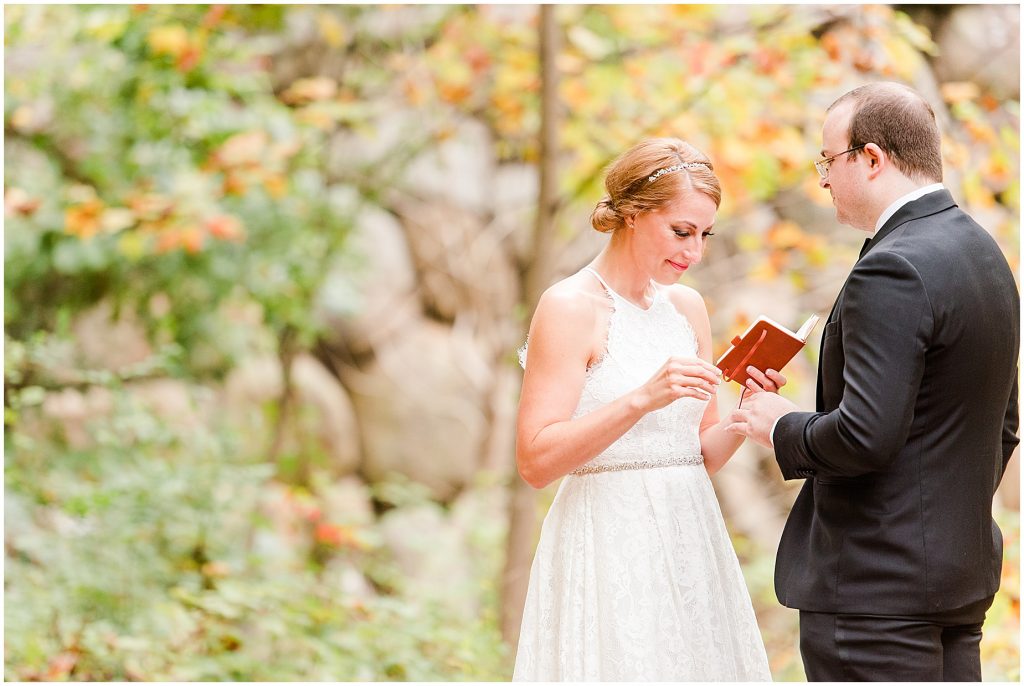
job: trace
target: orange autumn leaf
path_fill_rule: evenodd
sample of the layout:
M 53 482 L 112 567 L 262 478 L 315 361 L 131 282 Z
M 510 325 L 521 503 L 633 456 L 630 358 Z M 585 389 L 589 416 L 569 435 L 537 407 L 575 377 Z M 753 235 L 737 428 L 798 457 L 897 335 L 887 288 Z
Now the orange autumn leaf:
M 404 96 L 409 104 L 415 106 L 420 106 L 427 100 L 427 94 L 419 79 L 410 77 L 406 77 L 401 84 L 401 89 Z
M 950 104 L 973 100 L 979 96 L 980 90 L 977 84 L 970 82 L 959 81 L 943 83 L 940 88 L 941 95 L 946 102 Z
M 983 164 L 982 171 L 983 175 L 990 181 L 995 184 L 1002 184 L 1009 180 L 1011 172 L 1012 171 L 1008 160 L 1001 155 L 990 158 Z
M 997 139 L 996 135 L 991 126 L 975 120 L 971 119 L 964 122 L 965 128 L 974 139 L 980 142 L 987 143 L 995 143 Z
M 283 198 L 287 193 L 288 189 L 288 185 L 286 177 L 280 174 L 267 174 L 263 180 L 263 186 L 270 195 L 275 198 Z
M 98 200 L 92 200 L 81 204 L 70 207 L 65 210 L 65 231 L 69 234 L 84 239 L 90 238 L 99 232 L 101 224 L 101 216 L 103 209 L 103 204 Z
M 205 244 L 205 233 L 199 228 L 194 226 L 190 226 L 181 231 L 180 238 L 182 247 L 190 254 L 196 254 L 202 250 Z
M 78 661 L 78 653 L 69 651 L 59 653 L 49 661 L 46 671 L 46 680 L 50 681 L 65 680 L 71 673 Z
M 172 230 L 168 230 L 160 233 L 157 239 L 156 244 L 154 249 L 157 254 L 163 254 L 177 249 L 181 244 L 181 237 L 178 231 Z
M 41 204 L 41 198 L 30 196 L 27 192 L 20 188 L 16 187 L 6 188 L 4 195 L 4 210 L 5 216 L 21 215 L 22 216 L 30 216 L 38 209 Z
M 246 193 L 248 186 L 240 174 L 228 171 L 225 175 L 222 185 L 222 193 L 226 196 L 240 196 Z
M 180 54 L 176 60 L 175 66 L 177 70 L 184 73 L 190 71 L 198 65 L 201 58 L 202 52 L 201 48 L 195 45 L 190 45 Z
M 167 218 L 172 212 L 174 208 L 174 202 L 169 198 L 156 194 L 142 194 L 129 198 L 127 205 L 136 215 L 139 220 L 148 222 L 157 221 Z
M 268 145 L 268 134 L 263 131 L 257 130 L 236 134 L 227 139 L 213 154 L 214 160 L 221 166 L 227 168 L 258 165 L 261 161 Z
M 475 75 L 479 76 L 489 68 L 491 64 L 491 58 L 489 53 L 482 47 L 478 45 L 471 45 L 464 51 L 464 59 Z
M 465 83 L 440 83 L 438 90 L 443 100 L 456 105 L 464 102 L 471 95 L 472 91 L 469 85 Z
M 787 249 L 801 246 L 804 242 L 805 235 L 799 225 L 792 221 L 788 220 L 784 220 L 776 223 L 770 227 L 767 233 L 767 239 L 770 246 L 777 249 Z
M 220 561 L 208 561 L 201 567 L 201 571 L 204 576 L 215 578 L 222 578 L 228 576 L 230 573 L 230 567 L 227 563 Z
M 314 537 L 317 542 L 326 545 L 334 547 L 345 547 L 361 549 L 365 548 L 365 544 L 361 541 L 352 527 L 328 522 L 322 522 L 317 524 L 314 531 Z
M 830 60 L 837 61 L 840 59 L 842 52 L 842 43 L 833 31 L 824 34 L 820 40 L 820 46 L 824 49 Z
M 205 227 L 209 234 L 218 240 L 239 241 L 245 237 L 245 232 L 240 221 L 237 218 L 230 215 L 215 215 L 206 219 Z
M 203 18 L 201 24 L 205 28 L 211 28 L 221 22 L 228 9 L 228 6 L 224 4 L 216 4 L 211 6 Z

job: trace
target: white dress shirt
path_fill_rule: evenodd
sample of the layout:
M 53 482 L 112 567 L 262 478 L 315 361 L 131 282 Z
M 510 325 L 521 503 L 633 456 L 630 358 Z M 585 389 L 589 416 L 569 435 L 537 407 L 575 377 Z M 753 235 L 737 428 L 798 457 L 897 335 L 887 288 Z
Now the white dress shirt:
M 871 232 L 870 237 L 872 240 L 879 230 L 901 207 L 930 193 L 943 190 L 945 186 L 941 183 L 935 183 L 917 189 L 900 197 L 888 206 L 879 217 L 875 225 L 874 231 Z M 774 432 L 781 417 L 779 417 L 774 422 L 769 434 L 769 441 L 774 448 Z

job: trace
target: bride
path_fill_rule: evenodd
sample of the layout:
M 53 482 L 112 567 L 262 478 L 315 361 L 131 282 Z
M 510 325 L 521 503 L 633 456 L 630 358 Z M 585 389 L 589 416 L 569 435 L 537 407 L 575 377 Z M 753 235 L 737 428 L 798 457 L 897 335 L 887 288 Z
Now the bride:
M 682 274 L 700 261 L 721 198 L 720 186 L 709 159 L 690 145 L 673 137 L 645 141 L 624 153 L 610 167 L 605 180 L 607 194 L 592 213 L 593 228 L 611 234 L 608 245 L 587 267 L 550 287 L 541 297 L 531 324 L 528 348 L 520 352 L 525 369 L 517 427 L 517 461 L 521 477 L 538 489 L 565 475 L 545 519 L 531 572 L 513 679 L 518 680 L 719 680 L 738 681 L 771 680 L 766 657 L 746 587 L 709 478 L 735 453 L 743 438 L 723 431 L 715 399 L 721 376 L 711 362 L 710 324 L 703 300 L 695 290 L 676 283 Z M 775 391 L 786 382 L 780 373 L 752 371 L 751 392 Z

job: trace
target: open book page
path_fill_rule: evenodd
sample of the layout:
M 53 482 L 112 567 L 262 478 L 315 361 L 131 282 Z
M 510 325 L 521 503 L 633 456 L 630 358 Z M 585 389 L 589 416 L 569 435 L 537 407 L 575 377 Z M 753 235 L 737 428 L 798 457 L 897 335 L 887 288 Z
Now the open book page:
M 812 314 L 800 328 L 796 334 L 797 338 L 805 342 L 819 319 L 818 314 Z

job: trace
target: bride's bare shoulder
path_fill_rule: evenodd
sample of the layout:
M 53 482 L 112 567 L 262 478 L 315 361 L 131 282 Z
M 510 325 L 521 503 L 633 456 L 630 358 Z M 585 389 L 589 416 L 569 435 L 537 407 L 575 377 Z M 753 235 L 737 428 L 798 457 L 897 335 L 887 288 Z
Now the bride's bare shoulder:
M 595 278 L 583 272 L 578 272 L 557 282 L 544 291 L 538 303 L 537 311 L 557 317 L 565 317 L 571 320 L 573 324 L 580 324 L 583 320 L 592 322 L 602 309 L 607 309 L 608 298 L 606 293 Z
M 580 369 L 587 369 L 599 353 L 601 336 L 596 333 L 606 325 L 609 309 L 608 295 L 594 278 L 585 273 L 580 273 L 568 277 L 552 285 L 541 295 L 531 323 L 528 338 L 530 348 L 543 368 L 546 361 L 564 366 L 567 360 L 579 359 Z

